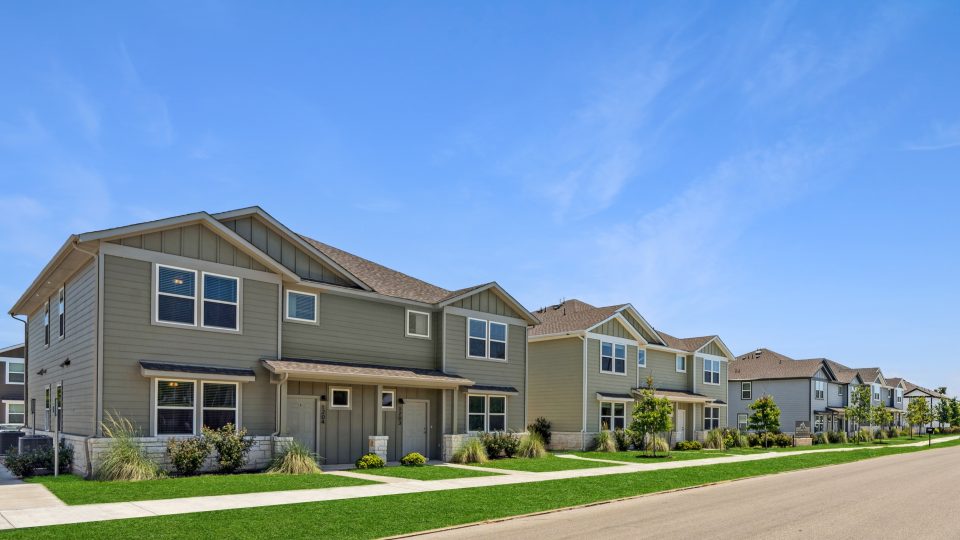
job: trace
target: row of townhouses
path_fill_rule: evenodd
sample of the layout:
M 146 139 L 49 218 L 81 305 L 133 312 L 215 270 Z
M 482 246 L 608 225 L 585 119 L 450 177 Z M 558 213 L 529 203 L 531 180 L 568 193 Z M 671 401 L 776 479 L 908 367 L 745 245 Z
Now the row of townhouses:
M 701 439 L 709 429 L 742 424 L 746 405 L 760 393 L 771 393 L 783 404 L 785 432 L 799 419 L 832 429 L 847 429 L 842 413 L 853 384 L 873 384 L 876 398 L 901 412 L 904 398 L 927 391 L 897 379 L 886 380 L 877 369 L 851 369 L 829 360 L 793 360 L 764 349 L 737 359 L 717 335 L 679 339 L 653 327 L 630 303 L 599 308 L 575 299 L 531 313 L 495 281 L 449 291 L 294 232 L 258 207 L 213 214 L 204 212 L 70 236 L 9 312 L 25 324 L 25 347 L 10 354 L 6 369 L 27 393 L 4 403 L 5 420 L 46 433 L 56 431 L 76 446 L 75 468 L 87 473 L 93 465 L 105 418 L 122 415 L 141 430 L 144 444 L 162 445 L 167 438 L 197 434 L 202 426 L 217 427 L 230 423 L 246 428 L 260 448 L 282 439 L 296 438 L 331 463 L 348 463 L 371 450 L 392 461 L 414 450 L 434 459 L 447 459 L 466 437 L 479 432 L 525 429 L 528 422 L 543 415 L 553 423 L 553 448 L 586 448 L 600 430 L 626 427 L 638 391 L 652 378 L 657 394 L 673 403 L 673 440 Z

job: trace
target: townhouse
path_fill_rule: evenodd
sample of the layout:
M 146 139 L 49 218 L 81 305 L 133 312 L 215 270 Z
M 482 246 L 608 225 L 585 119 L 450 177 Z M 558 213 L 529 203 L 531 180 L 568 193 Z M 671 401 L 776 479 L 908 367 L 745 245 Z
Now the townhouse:
M 23 343 L 0 349 L 0 368 L 2 372 L 0 376 L 0 424 L 13 428 L 21 426 L 25 423 L 26 411 L 24 396 L 25 367 L 24 360 L 25 356 Z
M 141 430 L 144 444 L 162 447 L 166 438 L 198 434 L 202 426 L 240 425 L 254 435 L 256 459 L 266 460 L 281 442 L 296 438 L 331 463 L 348 463 L 371 450 L 392 461 L 413 450 L 431 458 L 445 458 L 468 432 L 524 429 L 527 417 L 527 333 L 539 320 L 495 282 L 454 290 L 442 288 L 293 232 L 257 206 L 218 214 L 202 212 L 70 236 L 9 312 L 26 318 L 26 399 L 36 403 L 37 414 L 26 419 L 27 425 L 48 433 L 56 426 L 77 449 L 75 467 L 86 475 L 95 464 L 106 413 L 127 417 Z
M 933 421 L 925 427 L 932 427 L 937 428 L 950 426 L 950 423 L 943 423 L 938 420 L 936 416 L 937 408 L 943 400 L 950 399 L 947 395 L 940 393 L 939 391 L 919 386 L 906 380 L 901 380 L 905 404 L 904 409 L 909 406 L 910 401 L 916 399 L 921 399 L 926 400 L 929 408 L 934 417 Z
M 598 431 L 628 428 L 638 389 L 644 388 L 648 377 L 653 377 L 656 396 L 667 398 L 673 405 L 673 442 L 691 439 L 703 439 L 706 431 L 726 426 L 727 382 L 727 363 L 733 357 L 718 336 L 678 339 L 655 329 L 629 304 L 598 307 L 573 299 L 539 310 L 534 314 L 543 322 L 529 331 L 529 418 L 545 417 L 551 422 L 553 431 L 551 447 L 557 449 L 589 449 Z

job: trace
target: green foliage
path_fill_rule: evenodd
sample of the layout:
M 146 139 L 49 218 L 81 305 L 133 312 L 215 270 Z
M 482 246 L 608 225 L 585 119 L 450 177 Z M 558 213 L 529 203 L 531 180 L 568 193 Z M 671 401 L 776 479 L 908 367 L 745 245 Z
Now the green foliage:
M 759 434 L 755 433 L 748 433 L 747 437 L 748 447 L 758 447 L 763 444 L 763 440 Z
M 359 458 L 355 463 L 355 468 L 360 469 L 377 469 L 385 467 L 385 461 L 379 456 L 373 453 L 367 453 Z
M 781 412 L 779 407 L 771 395 L 765 395 L 760 397 L 748 407 L 754 412 L 748 417 L 748 429 L 759 432 L 762 436 L 765 441 L 768 433 L 780 431 L 780 420 Z
M 708 449 L 719 450 L 725 450 L 724 433 L 719 429 L 713 429 L 706 434 L 704 447 Z
M 38 470 L 42 470 L 49 474 L 53 474 L 54 453 L 52 448 L 41 448 L 21 454 L 16 447 L 11 447 L 4 458 L 4 464 L 11 473 L 21 478 L 34 476 Z M 65 445 L 62 440 L 59 444 L 59 451 L 58 456 L 60 473 L 69 473 L 73 462 L 73 448 Z
M 615 452 L 618 450 L 615 442 L 609 431 L 600 431 L 597 435 L 594 442 L 594 450 L 598 452 Z
M 463 464 L 476 463 L 480 464 L 487 463 L 489 460 L 486 447 L 480 439 L 476 438 L 472 438 L 467 441 L 456 451 L 452 457 L 452 462 Z
M 231 422 L 218 429 L 211 429 L 204 426 L 202 430 L 203 435 L 218 452 L 218 461 L 219 471 L 225 473 L 232 473 L 242 468 L 246 464 L 247 456 L 253 443 L 252 438 L 246 437 L 247 432 L 246 428 L 237 429 Z
M 516 434 L 512 432 L 508 432 L 498 431 L 499 432 L 484 433 L 480 435 L 480 439 L 485 447 L 489 458 L 494 459 L 504 456 L 511 459 L 518 452 L 520 441 Z
M 770 444 L 783 448 L 793 446 L 793 440 L 791 436 L 783 433 L 777 433 L 769 436 Z
M 320 473 L 321 469 L 310 450 L 300 442 L 295 440 L 287 445 L 280 454 L 275 457 L 272 461 L 266 472 L 277 474 L 291 474 L 295 475 L 304 474 L 313 474 Z
M 869 385 L 857 385 L 852 392 L 850 403 L 847 408 L 846 414 L 848 419 L 854 422 L 858 425 L 866 424 L 870 422 L 872 412 L 871 399 L 871 389 Z M 858 438 L 854 438 L 855 442 L 859 443 Z
M 836 432 L 831 432 L 827 433 L 828 443 L 833 444 L 842 444 L 847 443 L 846 433 L 841 431 Z
M 666 398 L 657 398 L 654 393 L 653 378 L 648 376 L 646 388 L 640 391 L 641 396 L 634 406 L 631 429 L 636 432 L 656 438 L 657 434 L 670 431 L 672 427 L 672 421 L 673 407 Z M 655 457 L 658 450 L 656 443 L 649 445 Z M 665 444 L 668 452 L 669 447 Z
M 170 439 L 167 444 L 167 450 L 170 456 L 173 467 L 180 476 L 191 476 L 197 474 L 202 467 L 205 461 L 211 452 L 212 447 L 209 441 L 202 437 L 194 437 L 186 439 Z
M 702 450 L 702 444 L 698 441 L 679 441 L 675 446 L 675 450 L 682 451 L 687 451 Z
M 856 432 L 852 436 L 852 441 L 858 444 L 865 442 L 872 442 L 872 436 L 867 428 L 862 428 Z
M 885 429 L 881 428 L 879 428 L 874 431 L 873 435 L 873 439 L 876 440 L 884 440 L 888 438 L 888 435 Z
M 883 405 L 878 405 L 873 407 L 871 415 L 872 419 L 872 423 L 876 426 L 887 426 L 892 423 L 893 417 L 892 413 Z
M 933 418 L 933 414 L 926 399 L 911 399 L 908 405 L 907 418 L 910 425 L 919 427 L 932 422 Z
M 630 437 L 626 430 L 622 429 L 618 429 L 613 431 L 613 436 L 615 444 L 617 451 L 627 451 L 630 446 Z
M 887 429 L 887 434 L 889 438 L 896 438 L 901 436 L 903 431 L 899 428 L 894 426 Z
M 951 404 L 952 400 L 942 398 L 935 408 L 935 418 L 942 424 L 947 424 L 952 422 L 952 411 Z
M 139 431 L 128 419 L 108 413 L 106 422 L 101 425 L 104 436 L 113 439 L 108 450 L 103 456 L 95 474 L 97 480 L 112 480 L 135 481 L 156 479 L 164 476 L 162 469 L 147 457 L 145 451 L 135 439 L 140 436 Z
M 960 400 L 956 399 L 950 399 L 950 418 L 949 423 L 953 426 L 960 426 Z
M 723 428 L 723 432 L 724 444 L 726 448 L 745 448 L 749 446 L 748 438 L 737 429 L 735 428 Z
M 534 422 L 527 427 L 528 431 L 539 435 L 545 446 L 550 444 L 552 435 L 551 428 L 552 427 L 551 422 L 542 416 L 537 418 Z
M 426 464 L 427 460 L 424 456 L 419 453 L 415 452 L 411 452 L 401 458 L 400 461 L 401 465 L 406 466 L 422 466 Z
M 518 457 L 525 458 L 540 458 L 546 455 L 546 450 L 544 441 L 540 433 L 531 430 L 527 435 L 521 438 L 520 444 L 518 452 Z
M 813 445 L 819 445 L 828 444 L 829 440 L 827 434 L 822 432 L 818 432 L 813 435 Z

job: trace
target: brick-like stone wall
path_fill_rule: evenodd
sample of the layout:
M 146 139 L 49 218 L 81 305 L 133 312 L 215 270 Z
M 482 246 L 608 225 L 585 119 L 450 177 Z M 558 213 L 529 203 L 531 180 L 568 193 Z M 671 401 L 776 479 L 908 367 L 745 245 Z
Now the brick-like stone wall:
M 550 450 L 584 450 L 596 438 L 596 433 L 566 432 L 559 432 L 555 431 L 551 433 L 551 441 L 547 448 Z
M 470 439 L 478 438 L 474 435 L 460 434 L 446 434 L 442 436 L 442 448 L 441 459 L 447 462 L 451 461 L 454 453 Z

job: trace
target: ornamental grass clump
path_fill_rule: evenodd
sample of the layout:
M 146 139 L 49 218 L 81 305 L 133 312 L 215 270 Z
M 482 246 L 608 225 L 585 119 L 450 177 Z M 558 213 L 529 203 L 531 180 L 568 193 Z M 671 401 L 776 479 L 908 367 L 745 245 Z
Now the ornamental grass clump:
M 542 437 L 538 432 L 531 431 L 521 439 L 518 451 L 518 456 L 522 458 L 540 458 L 546 455 L 546 448 Z
M 715 450 L 724 450 L 725 446 L 724 435 L 722 431 L 718 429 L 713 429 L 708 432 L 705 439 L 704 448 Z
M 616 442 L 609 431 L 600 431 L 595 438 L 594 450 L 598 452 L 617 452 Z
M 472 438 L 466 442 L 453 454 L 452 461 L 456 463 L 463 464 L 475 463 L 480 464 L 487 463 L 489 460 L 486 447 L 480 439 L 476 438 Z
M 139 431 L 128 419 L 108 413 L 106 422 L 101 423 L 104 436 L 113 439 L 95 473 L 96 480 L 114 480 L 129 481 L 152 480 L 165 475 L 159 465 L 149 459 L 144 450 L 135 439 L 139 437 Z
M 308 448 L 298 441 L 293 441 L 285 447 L 283 451 L 273 459 L 266 472 L 274 474 L 289 474 L 293 475 L 310 474 L 316 474 L 321 472 L 321 468 Z

